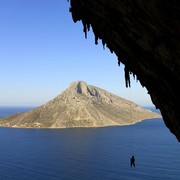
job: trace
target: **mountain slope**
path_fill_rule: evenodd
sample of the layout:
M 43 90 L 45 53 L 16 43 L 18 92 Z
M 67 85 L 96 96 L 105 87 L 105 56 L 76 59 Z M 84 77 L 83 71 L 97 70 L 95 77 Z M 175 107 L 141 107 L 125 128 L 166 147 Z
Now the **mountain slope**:
M 79 127 L 91 127 L 112 126 L 129 124 L 137 122 L 144 119 L 157 118 L 161 117 L 159 114 L 151 112 L 150 110 L 146 110 L 142 108 L 136 104 L 129 101 L 97 87 L 89 85 L 82 81 L 78 81 L 70 84 L 70 87 L 65 90 L 58 96 L 44 105 L 30 111 L 23 113 L 15 114 L 4 118 L 0 120 L 0 126 L 19 127 L 31 127 L 54 128 Z

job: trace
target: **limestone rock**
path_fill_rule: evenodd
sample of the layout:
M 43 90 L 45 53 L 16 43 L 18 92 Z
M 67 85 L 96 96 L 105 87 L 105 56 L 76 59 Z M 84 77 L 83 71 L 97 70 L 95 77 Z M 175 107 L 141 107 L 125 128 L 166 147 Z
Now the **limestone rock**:
M 70 86 L 59 95 L 55 98 L 47 103 L 35 109 L 31 110 L 27 112 L 16 114 L 6 117 L 0 120 L 0 126 L 17 127 L 23 127 L 46 128 L 56 128 L 79 127 L 92 127 L 113 126 L 129 124 L 137 122 L 141 120 L 153 118 L 160 118 L 161 115 L 142 108 L 136 104 L 113 94 L 100 88 L 94 86 L 88 85 L 82 81 L 78 81 L 70 84 Z

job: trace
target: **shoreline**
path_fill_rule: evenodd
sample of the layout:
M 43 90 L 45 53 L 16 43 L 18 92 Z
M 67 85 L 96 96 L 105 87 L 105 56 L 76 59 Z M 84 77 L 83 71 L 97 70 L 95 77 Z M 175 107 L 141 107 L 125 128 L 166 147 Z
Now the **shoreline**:
M 143 121 L 152 120 L 164 120 L 161 118 L 148 118 L 150 119 L 145 119 L 137 121 L 137 122 L 122 124 L 113 125 L 99 126 L 82 126 L 66 127 L 27 127 L 11 126 L 1 126 L 0 124 L 0 128 L 5 128 L 20 129 L 50 129 L 54 130 L 61 129 L 68 129 L 83 128 L 103 128 L 112 127 L 123 126 L 127 126 L 134 125 Z

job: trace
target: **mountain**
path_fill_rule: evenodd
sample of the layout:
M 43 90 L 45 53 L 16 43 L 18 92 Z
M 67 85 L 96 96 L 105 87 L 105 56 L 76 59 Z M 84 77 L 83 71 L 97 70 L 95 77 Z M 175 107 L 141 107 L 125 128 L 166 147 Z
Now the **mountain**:
M 136 104 L 102 89 L 94 86 L 88 85 L 82 81 L 78 81 L 70 84 L 70 86 L 54 99 L 39 107 L 34 109 L 27 112 L 14 114 L 10 116 L 0 119 L 0 126 L 13 127 L 23 127 L 30 128 L 34 127 L 43 128 L 56 128 L 79 127 L 92 127 L 113 126 L 130 124 L 135 123 L 141 120 L 155 118 L 161 118 L 161 115 L 153 112 L 149 110 L 145 110 Z

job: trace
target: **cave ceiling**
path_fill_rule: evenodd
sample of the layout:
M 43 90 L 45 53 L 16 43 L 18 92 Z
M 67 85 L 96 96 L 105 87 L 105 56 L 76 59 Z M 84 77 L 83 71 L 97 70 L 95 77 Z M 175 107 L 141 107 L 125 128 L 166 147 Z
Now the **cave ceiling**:
M 83 31 L 86 37 L 89 30 L 94 31 L 95 44 L 102 43 L 102 45 L 108 47 L 110 51 L 116 54 L 117 58 L 117 64 L 124 64 L 125 68 L 125 73 L 126 87 L 130 87 L 130 74 L 132 74 L 138 79 L 142 86 L 146 88 L 155 107 L 160 110 L 166 125 L 169 129 L 176 137 L 179 142 L 180 140 L 180 86 L 179 88 L 180 80 L 180 25 L 179 21 L 180 17 L 180 0 L 119 0 L 70 0 L 70 11 L 74 22 L 81 21 Z

